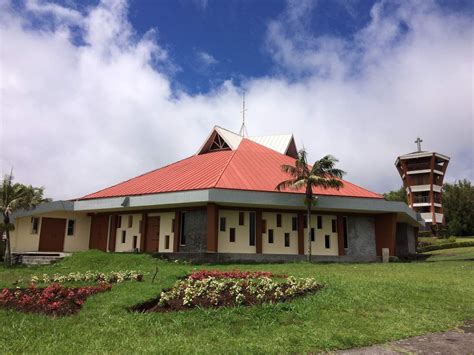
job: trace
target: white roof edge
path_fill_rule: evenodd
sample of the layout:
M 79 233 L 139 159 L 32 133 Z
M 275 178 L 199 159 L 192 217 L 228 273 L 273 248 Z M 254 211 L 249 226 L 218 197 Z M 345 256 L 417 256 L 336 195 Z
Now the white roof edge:
M 253 136 L 247 138 L 254 142 L 276 151 L 282 154 L 286 154 L 287 151 L 292 139 L 294 140 L 293 134 L 281 134 L 277 135 L 273 135 Z

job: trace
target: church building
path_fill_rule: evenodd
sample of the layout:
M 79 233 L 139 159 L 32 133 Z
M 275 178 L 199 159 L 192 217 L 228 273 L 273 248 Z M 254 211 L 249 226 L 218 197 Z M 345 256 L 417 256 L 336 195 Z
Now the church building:
M 420 224 L 417 214 L 404 203 L 387 201 L 380 195 L 346 181 L 340 190 L 314 188 L 317 199 L 311 218 L 311 230 L 306 223 L 303 191 L 276 191 L 275 187 L 289 176 L 280 169 L 282 164 L 294 165 L 298 150 L 292 134 L 282 135 L 247 137 L 215 126 L 196 153 L 187 158 L 72 201 L 59 201 L 43 204 L 30 211 L 21 211 L 15 214 L 15 230 L 12 234 L 12 247 L 14 252 L 71 252 L 94 249 L 110 252 L 145 252 L 167 257 L 203 261 L 279 261 L 304 260 L 308 249 L 308 231 L 311 239 L 313 259 L 323 261 L 379 261 L 383 250 L 388 249 L 390 255 L 402 257 L 415 252 L 416 235 Z

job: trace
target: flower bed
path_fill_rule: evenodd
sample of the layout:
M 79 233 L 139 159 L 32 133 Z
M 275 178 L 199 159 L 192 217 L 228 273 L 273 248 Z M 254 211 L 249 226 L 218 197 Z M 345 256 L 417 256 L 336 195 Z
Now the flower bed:
M 266 277 L 270 278 L 275 276 L 270 272 L 252 272 L 236 270 L 231 271 L 209 270 L 198 270 L 200 271 L 195 271 L 188 276 L 190 278 L 194 280 L 201 280 L 212 277 L 216 279 L 232 278 L 244 279 L 253 278 Z M 283 275 L 277 277 L 287 278 Z
M 53 283 L 76 282 L 86 282 L 109 283 L 119 283 L 124 281 L 133 280 L 138 282 L 143 281 L 143 272 L 132 270 L 128 270 L 124 271 L 116 271 L 105 273 L 88 271 L 84 273 L 79 272 L 66 274 L 56 274 L 52 275 L 44 274 L 40 276 L 36 275 L 32 276 L 28 283 L 32 284 L 42 283 L 46 284 Z M 20 283 L 24 281 L 20 279 L 15 283 Z
M 186 310 L 197 307 L 206 308 L 232 307 L 244 305 L 254 305 L 268 303 L 284 302 L 294 298 L 303 296 L 320 290 L 323 286 L 319 284 L 312 278 L 303 278 L 287 277 L 284 281 L 280 282 L 270 278 L 267 273 L 241 273 L 231 272 L 227 278 L 223 276 L 227 272 L 211 272 L 207 277 L 205 272 L 201 271 L 192 274 L 182 280 L 177 281 L 171 289 L 165 290 L 156 298 L 131 308 L 132 311 L 141 312 L 162 312 Z
M 34 284 L 27 288 L 5 289 L 0 293 L 0 307 L 17 310 L 24 312 L 45 314 L 53 316 L 64 316 L 77 313 L 86 299 L 90 296 L 97 293 L 108 291 L 112 288 L 110 284 L 101 284 L 97 286 L 89 286 L 72 288 L 68 288 L 56 283 L 54 283 L 45 288 L 37 288 Z

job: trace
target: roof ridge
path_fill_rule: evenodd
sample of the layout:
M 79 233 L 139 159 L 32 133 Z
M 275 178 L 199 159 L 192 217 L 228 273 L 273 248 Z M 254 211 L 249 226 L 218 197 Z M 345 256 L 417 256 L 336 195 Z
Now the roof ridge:
M 214 184 L 214 188 L 217 188 L 217 186 L 224 173 L 229 165 L 231 161 L 234 157 L 238 149 L 238 147 L 234 150 L 233 150 L 231 155 L 221 172 L 217 178 L 215 183 Z M 240 147 L 240 144 L 239 145 Z

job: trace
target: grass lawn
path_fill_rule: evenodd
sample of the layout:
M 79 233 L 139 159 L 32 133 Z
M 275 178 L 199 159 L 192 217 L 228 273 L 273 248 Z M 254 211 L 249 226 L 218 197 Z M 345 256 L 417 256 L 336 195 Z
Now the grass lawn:
M 450 243 L 449 238 L 445 238 L 425 237 L 418 237 L 418 241 L 422 242 L 426 242 L 435 245 Z M 466 237 L 453 237 L 457 239 L 456 240 L 455 243 L 470 242 L 474 242 L 474 237 L 470 236 Z
M 471 259 L 471 261 L 474 261 L 474 247 L 460 247 L 462 248 L 457 248 L 437 250 L 424 253 L 424 254 L 428 254 L 432 255 L 426 261 L 445 261 L 462 260 L 466 260 Z
M 314 277 L 327 286 L 324 290 L 311 296 L 283 304 L 215 310 L 198 309 L 174 313 L 134 314 L 127 312 L 126 307 L 156 296 L 162 288 L 170 287 L 179 277 L 192 270 L 205 267 L 159 261 L 146 255 L 108 254 L 93 251 L 76 254 L 55 265 L 32 268 L 19 267 L 7 270 L 0 267 L 0 287 L 9 287 L 19 276 L 24 278 L 36 274 L 94 270 L 103 271 L 115 271 L 127 269 L 138 269 L 148 273 L 143 283 L 132 281 L 114 285 L 112 291 L 92 296 L 86 301 L 79 315 L 55 319 L 43 316 L 0 310 L 0 353 L 32 352 L 37 353 L 121 353 L 128 352 L 179 353 L 183 352 L 212 353 L 244 352 L 263 353 L 301 352 L 347 348 L 368 345 L 451 328 L 465 320 L 474 318 L 474 262 L 466 260 L 380 264 L 311 264 L 303 263 L 268 265 L 220 265 L 219 269 L 259 270 L 304 277 Z M 156 267 L 160 268 L 157 279 L 150 283 Z M 453 249 L 443 251 L 452 253 Z

